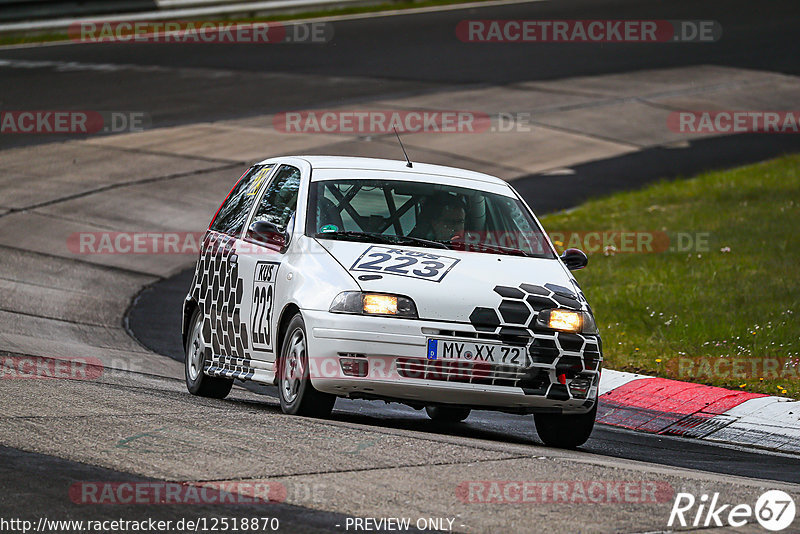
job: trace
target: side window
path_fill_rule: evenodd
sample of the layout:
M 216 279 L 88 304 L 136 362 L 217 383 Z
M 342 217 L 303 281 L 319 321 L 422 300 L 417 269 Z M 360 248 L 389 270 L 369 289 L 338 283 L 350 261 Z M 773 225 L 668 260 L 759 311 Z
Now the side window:
M 259 189 L 275 165 L 254 166 L 246 172 L 234 187 L 218 211 L 210 227 L 211 230 L 237 237 L 241 233 Z
M 253 221 L 265 221 L 273 223 L 281 230 L 285 230 L 290 219 L 296 210 L 301 174 L 300 169 L 287 165 L 282 165 L 278 170 L 264 193 L 256 209 Z

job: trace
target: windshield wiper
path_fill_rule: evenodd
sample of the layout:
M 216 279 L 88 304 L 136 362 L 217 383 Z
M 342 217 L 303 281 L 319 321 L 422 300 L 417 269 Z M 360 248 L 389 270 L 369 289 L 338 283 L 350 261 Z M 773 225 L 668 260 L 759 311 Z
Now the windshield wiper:
M 324 232 L 315 234 L 315 238 L 338 239 L 369 240 L 382 243 L 391 244 L 399 244 L 425 246 L 430 247 L 448 249 L 447 243 L 409 236 L 395 235 L 391 235 L 369 232 L 345 231 L 338 231 L 336 232 Z
M 472 252 L 478 251 L 483 252 L 494 252 L 502 254 L 532 257 L 533 255 L 523 250 L 514 248 L 500 246 L 500 245 L 480 243 L 470 243 L 462 241 L 446 242 L 455 249 L 463 251 Z
M 411 236 L 406 236 L 394 235 L 385 237 L 396 238 L 398 243 L 407 244 L 419 244 L 423 246 L 430 246 L 436 248 L 440 248 L 449 249 L 448 242 L 438 241 L 415 237 Z

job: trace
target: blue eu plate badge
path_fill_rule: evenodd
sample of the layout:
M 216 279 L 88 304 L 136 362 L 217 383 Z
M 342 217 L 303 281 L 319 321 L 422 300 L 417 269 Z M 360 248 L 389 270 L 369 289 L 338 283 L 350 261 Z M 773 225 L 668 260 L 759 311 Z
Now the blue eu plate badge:
M 438 344 L 438 340 L 433 339 L 429 339 L 427 343 L 427 359 L 432 360 L 437 360 Z

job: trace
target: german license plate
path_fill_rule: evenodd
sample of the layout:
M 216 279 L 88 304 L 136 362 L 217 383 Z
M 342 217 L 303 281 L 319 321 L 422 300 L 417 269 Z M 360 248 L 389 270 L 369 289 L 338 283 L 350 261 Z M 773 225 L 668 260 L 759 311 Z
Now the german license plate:
M 525 354 L 525 347 L 496 344 L 429 338 L 427 342 L 427 359 L 441 361 L 460 361 L 499 364 L 523 367 L 526 361 Z

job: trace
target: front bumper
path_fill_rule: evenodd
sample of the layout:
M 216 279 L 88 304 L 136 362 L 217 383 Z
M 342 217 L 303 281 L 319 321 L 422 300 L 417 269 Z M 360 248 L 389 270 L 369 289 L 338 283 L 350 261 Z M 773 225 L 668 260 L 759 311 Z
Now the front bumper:
M 417 405 L 444 404 L 518 412 L 586 413 L 596 403 L 602 357 L 599 336 L 580 335 L 551 332 L 532 332 L 524 339 L 519 337 L 511 342 L 526 344 L 527 363 L 523 369 L 481 363 L 465 362 L 455 369 L 427 360 L 428 337 L 488 343 L 501 341 L 500 337 L 480 334 L 469 324 L 338 314 L 323 311 L 302 310 L 306 326 L 311 380 L 316 390 L 353 398 L 379 398 Z M 350 376 L 343 370 L 342 361 L 363 369 L 367 376 Z

